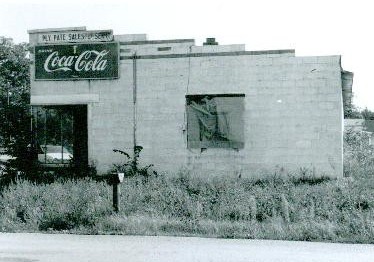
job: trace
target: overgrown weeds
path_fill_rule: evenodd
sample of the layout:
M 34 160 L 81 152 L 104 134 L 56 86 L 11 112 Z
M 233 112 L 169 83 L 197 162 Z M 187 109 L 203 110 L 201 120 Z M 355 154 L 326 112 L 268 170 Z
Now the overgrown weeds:
M 45 185 L 36 185 L 26 181 L 19 181 L 3 191 L 0 200 L 0 231 L 46 231 L 53 230 L 77 233 L 171 235 L 188 235 L 233 238 L 253 238 L 345 242 L 374 243 L 374 197 L 373 193 L 374 183 L 362 183 L 360 179 L 349 178 L 302 183 L 290 178 L 258 180 L 232 177 L 204 179 L 184 172 L 174 177 L 161 175 L 148 177 L 147 182 L 140 176 L 127 177 L 121 187 L 122 196 L 119 213 L 112 213 L 111 190 L 107 184 L 88 180 L 63 181 Z
M 78 233 L 162 235 L 180 235 L 233 238 L 250 238 L 363 243 L 374 243 L 374 177 L 370 145 L 360 142 L 348 134 L 345 154 L 346 160 L 345 177 L 337 180 L 332 180 L 326 177 L 317 177 L 310 170 L 300 169 L 298 174 L 291 176 L 265 175 L 260 179 L 249 178 L 250 176 L 201 177 L 183 170 L 173 176 L 150 173 L 146 176 L 128 175 L 121 185 L 120 213 L 112 213 L 111 188 L 106 183 L 90 180 L 63 180 L 41 185 L 25 181 L 18 181 L 1 192 L 0 199 L 0 231 L 47 231 L 51 230 Z M 131 157 L 126 167 L 132 168 Z
M 70 230 L 76 228 L 81 228 L 85 230 L 92 229 L 99 219 L 111 213 L 110 199 L 108 197 L 108 188 L 105 184 L 86 180 L 73 180 L 61 182 L 56 182 L 51 184 L 37 185 L 27 181 L 20 181 L 16 184 L 11 185 L 1 193 L 0 210 L 0 231 L 20 231 L 25 230 L 30 231 L 63 230 Z
M 370 144 L 370 136 L 371 136 L 368 132 L 356 131 L 352 129 L 345 131 L 344 136 L 344 175 L 347 176 L 354 177 L 358 179 L 373 179 L 374 175 L 374 144 Z

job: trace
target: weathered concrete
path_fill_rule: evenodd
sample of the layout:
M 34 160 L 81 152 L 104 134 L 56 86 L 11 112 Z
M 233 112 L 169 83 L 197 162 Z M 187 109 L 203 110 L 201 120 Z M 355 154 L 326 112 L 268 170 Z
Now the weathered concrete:
M 239 173 L 245 174 L 280 171 L 285 172 L 306 168 L 318 174 L 323 174 L 333 177 L 341 177 L 343 173 L 342 143 L 343 125 L 342 77 L 339 56 L 294 57 L 294 51 L 244 52 L 244 45 L 195 47 L 192 40 L 175 41 L 125 42 L 121 44 L 120 78 L 115 80 L 53 81 L 31 81 L 31 99 L 37 98 L 40 104 L 49 104 L 42 99 L 53 96 L 61 105 L 65 96 L 67 104 L 72 102 L 66 96 L 93 95 L 99 99 L 85 101 L 88 105 L 88 146 L 89 158 L 96 162 L 99 172 L 106 172 L 114 162 L 118 162 L 121 156 L 112 152 L 115 147 L 130 152 L 134 144 L 134 112 L 135 114 L 137 144 L 144 147 L 141 157 L 141 161 L 148 164 L 153 163 L 158 170 L 165 170 L 173 173 L 184 167 L 198 172 L 213 173 Z M 186 95 L 197 94 L 228 94 L 245 94 L 245 108 L 243 123 L 245 135 L 244 148 L 239 150 L 210 148 L 204 151 L 187 148 Z M 136 75 L 136 103 L 134 104 L 134 77 Z M 158 51 L 160 48 L 171 47 L 166 51 Z M 134 60 L 130 57 L 135 54 L 140 57 Z M 173 58 L 167 57 L 171 54 L 176 54 Z

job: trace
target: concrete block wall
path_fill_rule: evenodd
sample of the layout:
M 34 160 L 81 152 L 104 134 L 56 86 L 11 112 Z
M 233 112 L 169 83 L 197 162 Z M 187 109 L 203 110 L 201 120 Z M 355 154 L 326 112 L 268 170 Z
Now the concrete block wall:
M 236 44 L 234 45 L 213 45 L 197 46 L 193 46 L 192 48 L 192 52 L 195 53 L 205 53 L 224 52 L 234 52 L 245 51 L 245 45 L 243 44 Z
M 113 163 L 118 163 L 122 161 L 122 156 L 112 151 L 114 149 L 120 149 L 131 153 L 133 149 L 133 114 L 134 110 L 133 101 L 133 92 L 132 61 L 122 61 L 121 66 L 122 70 L 120 79 L 110 80 L 97 80 L 91 81 L 87 80 L 77 81 L 31 81 L 31 101 L 36 100 L 35 97 L 39 98 L 37 102 L 31 104 L 38 105 L 65 105 L 72 104 L 71 98 L 78 95 L 78 98 L 74 104 L 87 104 L 88 140 L 88 150 L 89 162 L 96 165 L 99 172 L 102 173 L 106 172 L 112 167 Z M 93 102 L 85 96 L 87 94 L 98 98 Z M 50 103 L 53 99 L 54 103 Z
M 91 85 L 91 92 L 99 95 L 100 99 L 99 103 L 93 103 L 89 104 L 88 129 L 89 158 L 97 167 L 99 172 L 106 172 L 111 168 L 114 163 L 118 163 L 123 160 L 123 156 L 113 152 L 113 149 L 119 149 L 131 153 L 133 149 L 133 111 L 134 113 L 132 90 L 133 83 L 132 74 L 132 65 L 131 61 L 121 62 L 121 77 L 117 80 L 110 80 L 94 81 Z
M 156 43 L 152 43 L 152 41 L 144 42 L 143 41 L 137 42 L 138 41 L 132 42 L 125 42 L 121 44 L 121 55 L 130 56 L 136 54 L 137 56 L 154 55 L 159 55 L 182 54 L 187 54 L 191 52 L 189 48 L 195 44 L 193 40 L 186 39 L 181 42 L 168 42 L 167 40 L 161 41 L 153 41 Z
M 275 57 L 242 55 L 240 56 L 217 56 L 164 59 L 143 59 L 138 60 L 137 141 L 145 148 L 141 159 L 146 163 L 153 163 L 160 169 L 176 172 L 183 166 L 194 170 L 210 172 L 233 172 L 251 175 L 255 172 L 272 172 L 277 169 L 293 171 L 303 168 L 307 168 L 317 173 L 337 177 L 342 176 L 342 103 L 340 69 L 340 56 L 322 57 Z M 243 123 L 245 131 L 245 148 L 238 151 L 231 149 L 208 149 L 203 152 L 198 149 L 187 149 L 186 137 L 187 133 L 186 127 L 185 94 L 221 94 L 223 93 L 236 93 L 245 94 L 245 109 Z
M 308 57 L 295 57 L 293 52 L 243 52 L 241 45 L 218 49 L 234 53 L 230 55 L 214 55 L 198 53 L 199 48 L 193 47 L 193 56 L 186 56 L 190 50 L 191 42 L 187 41 L 180 43 L 135 44 L 121 45 L 122 51 L 120 65 L 120 78 L 115 80 L 51 81 L 31 81 L 31 96 L 46 104 L 52 98 L 60 104 L 72 103 L 66 96 L 76 96 L 76 103 L 88 104 L 88 140 L 89 160 L 94 162 L 101 173 L 108 171 L 114 163 L 121 161 L 121 155 L 111 152 L 115 148 L 131 152 L 134 144 L 134 113 L 136 118 L 136 143 L 144 147 L 140 161 L 144 164 L 154 164 L 156 169 L 175 173 L 183 167 L 194 171 L 213 174 L 241 173 L 243 175 L 251 175 L 282 170 L 291 172 L 303 168 L 334 177 L 342 177 L 342 140 L 343 122 L 340 56 Z M 204 151 L 187 148 L 186 95 L 203 94 L 225 94 L 245 94 L 243 120 L 245 143 L 241 150 L 210 148 Z M 141 57 L 136 60 L 136 105 L 133 99 L 134 80 L 133 67 L 134 60 L 128 57 L 135 52 Z M 171 46 L 175 52 L 182 56 L 166 57 L 174 51 L 157 52 L 157 47 Z

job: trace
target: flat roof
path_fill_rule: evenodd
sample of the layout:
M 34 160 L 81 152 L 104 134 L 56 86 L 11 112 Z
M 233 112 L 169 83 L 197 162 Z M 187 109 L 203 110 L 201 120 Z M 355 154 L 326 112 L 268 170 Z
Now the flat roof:
M 250 51 L 244 51 L 224 52 L 220 52 L 202 53 L 198 53 L 176 54 L 154 55 L 138 55 L 137 54 L 136 59 L 148 59 L 169 58 L 175 58 L 196 57 L 218 56 L 228 56 L 249 55 L 256 55 L 277 54 L 295 54 L 295 50 L 293 49 L 285 49 L 283 50 L 272 50 Z M 133 55 L 127 56 L 121 55 L 119 60 L 133 59 L 134 57 Z
M 167 40 L 153 40 L 135 41 L 130 41 L 126 42 L 120 41 L 120 45 L 139 45 L 152 44 L 156 44 L 173 43 L 193 43 L 196 41 L 193 39 L 171 39 Z

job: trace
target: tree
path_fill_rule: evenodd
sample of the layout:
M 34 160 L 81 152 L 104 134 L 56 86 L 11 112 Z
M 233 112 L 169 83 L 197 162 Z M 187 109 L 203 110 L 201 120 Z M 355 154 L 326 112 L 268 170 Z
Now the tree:
M 370 109 L 366 108 L 365 109 L 361 111 L 361 116 L 362 114 L 363 119 L 368 120 L 374 120 L 374 112 L 369 110 Z
M 370 110 L 367 108 L 363 109 L 359 108 L 352 104 L 349 106 L 345 106 L 344 109 L 344 118 L 349 119 L 357 119 L 374 120 L 374 112 Z
M 13 180 L 16 175 L 9 170 L 15 170 L 20 171 L 24 174 L 29 174 L 33 169 L 33 159 L 30 154 L 30 148 L 31 137 L 30 122 L 31 118 L 30 113 L 30 82 L 29 67 L 30 61 L 28 57 L 28 47 L 26 43 L 18 44 L 14 44 L 6 41 L 0 44 L 0 146 L 4 148 L 6 153 L 14 158 L 8 162 L 8 179 Z
M 357 107 L 352 104 L 349 106 L 345 106 L 344 109 L 344 118 L 351 119 L 363 118 L 362 117 L 362 115 L 360 111 Z

